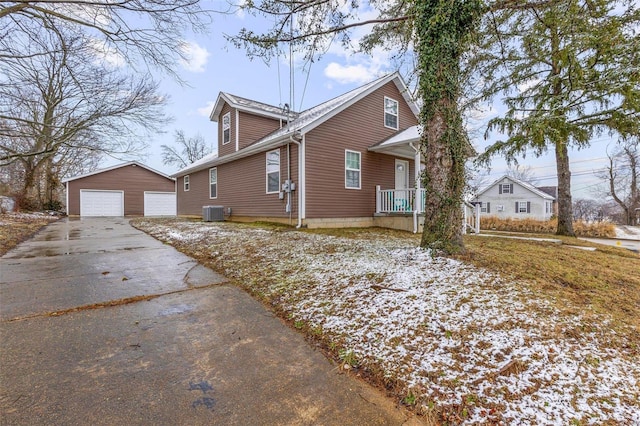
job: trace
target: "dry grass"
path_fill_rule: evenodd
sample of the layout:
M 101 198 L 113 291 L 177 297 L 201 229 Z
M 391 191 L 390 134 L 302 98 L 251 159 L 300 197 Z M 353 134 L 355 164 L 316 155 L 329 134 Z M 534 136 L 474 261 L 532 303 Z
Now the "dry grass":
M 19 244 L 21 242 L 27 239 L 39 231 L 43 227 L 59 218 L 46 215 L 33 214 L 7 213 L 5 214 L 0 214 L 0 256 L 2 256 Z
M 580 308 L 582 313 L 590 313 L 611 315 L 619 329 L 630 325 L 640 337 L 640 256 L 626 249 L 598 245 L 596 251 L 586 251 L 570 247 L 568 245 L 597 247 L 596 245 L 575 238 L 557 237 L 563 241 L 562 245 L 551 243 L 493 237 L 483 237 L 467 236 L 464 241 L 469 251 L 461 259 L 496 272 L 519 279 L 530 281 L 536 293 L 554 300 L 557 307 L 569 313 L 576 306 Z
M 503 219 L 493 216 L 481 217 L 481 229 L 511 232 L 520 232 L 535 233 L 552 234 L 556 232 L 557 226 L 557 219 L 552 219 L 548 221 L 542 221 L 530 219 Z M 600 237 L 611 238 L 616 236 L 615 231 L 615 226 L 609 222 L 591 222 L 577 221 L 573 224 L 576 235 L 582 237 Z

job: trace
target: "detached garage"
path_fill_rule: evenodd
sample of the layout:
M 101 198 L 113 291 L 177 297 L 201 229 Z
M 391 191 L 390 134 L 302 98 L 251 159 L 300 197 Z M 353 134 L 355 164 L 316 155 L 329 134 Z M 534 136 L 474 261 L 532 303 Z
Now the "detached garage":
M 175 180 L 138 162 L 129 162 L 103 169 L 87 174 L 67 179 L 63 181 L 66 185 L 67 209 L 67 214 L 72 216 L 77 215 L 85 217 L 96 216 L 125 216 L 134 215 L 157 216 L 176 216 L 176 203 Z

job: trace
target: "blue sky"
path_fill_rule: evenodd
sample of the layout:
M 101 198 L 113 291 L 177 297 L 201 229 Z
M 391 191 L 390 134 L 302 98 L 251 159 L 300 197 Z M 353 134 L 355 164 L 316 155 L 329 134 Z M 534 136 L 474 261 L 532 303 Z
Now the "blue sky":
M 186 41 L 190 44 L 191 60 L 187 63 L 181 63 L 177 71 L 187 85 L 181 85 L 166 75 L 155 76 L 161 83 L 161 91 L 170 96 L 167 112 L 175 119 L 166 125 L 164 134 L 156 136 L 150 144 L 147 157 L 143 161 L 152 168 L 167 174 L 174 173 L 174 168 L 163 165 L 160 153 L 162 144 L 173 144 L 173 133 L 180 128 L 187 136 L 202 135 L 209 144 L 216 146 L 216 123 L 211 122 L 208 117 L 219 92 L 222 91 L 274 105 L 289 103 L 290 70 L 287 57 L 272 61 L 268 64 L 261 60 L 248 58 L 243 50 L 238 50 L 225 40 L 223 34 L 236 34 L 240 28 L 262 26 L 264 22 L 248 16 L 238 15 L 215 15 L 209 34 L 187 34 Z M 383 74 L 395 71 L 386 52 L 378 51 L 371 55 L 353 54 L 333 44 L 320 60 L 303 70 L 303 63 L 294 57 L 294 105 L 296 110 L 303 110 L 362 85 Z M 595 198 L 594 190 L 600 180 L 593 174 L 607 165 L 606 152 L 608 147 L 613 148 L 614 141 L 605 135 L 594 140 L 590 148 L 570 152 L 572 175 L 572 189 L 574 198 Z M 554 156 L 551 152 L 539 158 L 530 155 L 519 161 L 521 165 L 530 167 L 540 186 L 556 185 Z M 477 112 L 480 119 L 473 126 L 478 130 L 472 133 L 473 144 L 479 152 L 491 143 L 483 139 L 485 124 L 492 114 L 500 113 L 504 108 L 497 102 L 485 111 Z M 484 180 L 487 184 L 505 174 L 508 165 L 497 156 L 492 162 L 491 171 Z M 118 160 L 106 159 L 102 166 L 116 164 Z

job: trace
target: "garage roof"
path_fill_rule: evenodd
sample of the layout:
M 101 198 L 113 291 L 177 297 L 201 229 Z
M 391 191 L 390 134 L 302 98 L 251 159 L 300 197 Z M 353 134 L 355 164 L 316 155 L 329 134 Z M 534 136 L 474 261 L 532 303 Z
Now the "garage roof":
M 130 166 L 132 165 L 140 167 L 173 181 L 175 179 L 165 174 L 151 168 L 143 164 L 135 161 L 128 162 L 101 169 L 96 170 L 92 172 L 68 178 L 63 179 L 62 182 L 63 183 L 91 176 L 97 174 L 102 173 L 124 167 Z

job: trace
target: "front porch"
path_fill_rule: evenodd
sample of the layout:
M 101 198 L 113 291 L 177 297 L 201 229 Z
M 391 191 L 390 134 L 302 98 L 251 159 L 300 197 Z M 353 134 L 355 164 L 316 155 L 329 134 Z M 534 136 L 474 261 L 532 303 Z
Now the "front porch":
M 415 233 L 422 232 L 422 228 L 424 223 L 424 215 L 425 203 L 427 195 L 426 190 L 421 188 L 393 189 L 383 189 L 379 186 L 376 186 L 376 210 L 374 216 L 374 225 L 387 228 L 397 229 L 411 231 Z M 480 209 L 479 205 L 473 205 L 467 202 L 463 202 L 462 207 L 463 213 L 462 230 L 464 235 L 468 232 L 479 233 L 480 225 Z

